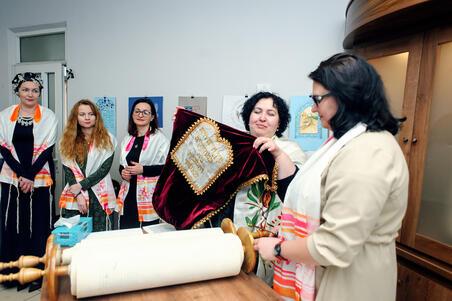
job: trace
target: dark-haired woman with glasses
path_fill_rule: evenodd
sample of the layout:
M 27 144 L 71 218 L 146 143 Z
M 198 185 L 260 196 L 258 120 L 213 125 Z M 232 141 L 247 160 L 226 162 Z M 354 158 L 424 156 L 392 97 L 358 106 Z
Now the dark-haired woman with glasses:
M 403 154 L 394 136 L 399 130 L 400 121 L 391 114 L 381 79 L 373 67 L 360 57 L 346 53 L 340 53 L 322 62 L 309 76 L 313 81 L 312 112 L 318 112 L 322 125 L 333 132 L 333 137 L 309 158 L 299 171 L 290 160 L 273 141 L 267 138 L 257 138 L 254 145 L 262 151 L 268 149 L 279 164 L 278 187 L 284 199 L 279 238 L 263 238 L 255 241 L 255 248 L 264 259 L 275 261 L 275 269 L 273 287 L 284 300 L 396 300 L 397 268 L 395 241 L 407 206 L 408 190 L 408 168 Z
M 121 229 L 134 228 L 148 225 L 158 223 L 159 218 L 154 209 L 152 203 L 152 197 L 156 183 L 164 165 L 169 149 L 169 141 L 158 128 L 157 116 L 155 107 L 151 100 L 142 97 L 134 102 L 129 118 L 128 129 L 128 133 L 121 143 L 121 153 L 119 170 L 123 180 L 121 186 L 118 197 L 118 210 L 120 213 L 119 225 Z

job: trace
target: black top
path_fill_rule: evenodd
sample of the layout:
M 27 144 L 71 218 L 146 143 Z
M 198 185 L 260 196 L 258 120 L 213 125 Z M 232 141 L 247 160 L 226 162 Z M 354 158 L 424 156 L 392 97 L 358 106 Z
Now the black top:
M 123 229 L 132 228 L 158 223 L 158 220 L 153 221 L 149 222 L 139 222 L 137 203 L 136 199 L 137 179 L 137 175 L 131 177 L 130 182 L 129 189 L 124 202 L 124 206 L 123 215 L 120 220 L 120 228 Z M 132 166 L 131 162 L 139 162 L 139 158 L 141 153 L 144 141 L 144 136 L 136 137 L 132 148 L 126 157 L 127 165 Z M 152 177 L 160 175 L 164 165 L 151 165 L 149 166 L 143 166 L 143 176 L 148 177 Z M 120 173 L 125 168 L 121 164 L 119 168 Z
M 277 193 L 280 199 L 283 201 L 289 185 L 293 179 L 296 175 L 299 170 L 299 169 L 295 164 L 295 170 L 293 174 L 285 178 L 281 179 L 277 181 Z
M 33 181 L 37 173 L 41 170 L 45 163 L 52 160 L 53 145 L 42 152 L 38 157 L 34 163 L 32 163 L 34 146 L 33 123 L 29 125 L 24 125 L 18 122 L 17 121 L 14 129 L 12 142 L 18 157 L 19 161 L 16 160 L 8 149 L 4 147 L 0 147 L 0 152 L 8 166 L 16 173 L 18 177 L 24 177 Z

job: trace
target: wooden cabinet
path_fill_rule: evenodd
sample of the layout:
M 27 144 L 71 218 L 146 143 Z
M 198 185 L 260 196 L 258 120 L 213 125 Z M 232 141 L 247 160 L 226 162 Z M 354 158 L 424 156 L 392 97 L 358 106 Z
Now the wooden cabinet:
M 452 290 L 448 289 L 447 284 L 444 284 L 440 281 L 431 279 L 432 275 L 428 275 L 428 271 L 417 271 L 410 268 L 402 263 L 398 263 L 398 270 L 397 295 L 397 301 L 402 301 L 406 300 L 415 301 L 423 301 L 430 300 L 434 301 L 441 300 L 452 300 Z
M 397 248 L 399 263 L 399 279 L 397 300 L 451 300 L 452 278 L 452 17 L 452 1 L 406 0 L 351 0 L 347 10 L 347 22 L 344 46 L 368 59 L 382 77 L 392 110 L 396 116 L 406 118 L 397 137 L 408 164 L 410 172 L 409 200 L 407 210 L 398 239 Z

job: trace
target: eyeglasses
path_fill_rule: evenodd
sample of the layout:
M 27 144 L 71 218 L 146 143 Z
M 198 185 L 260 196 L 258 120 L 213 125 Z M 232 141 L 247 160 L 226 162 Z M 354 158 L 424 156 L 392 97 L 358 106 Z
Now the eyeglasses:
M 332 96 L 332 93 L 330 92 L 327 93 L 322 95 L 309 95 L 309 96 L 317 106 L 318 106 L 323 99 L 327 97 Z
M 136 109 L 138 110 L 134 110 L 134 114 L 136 115 L 140 115 L 141 114 L 145 116 L 147 116 L 151 115 L 151 111 L 147 110 L 143 110 L 143 111 Z

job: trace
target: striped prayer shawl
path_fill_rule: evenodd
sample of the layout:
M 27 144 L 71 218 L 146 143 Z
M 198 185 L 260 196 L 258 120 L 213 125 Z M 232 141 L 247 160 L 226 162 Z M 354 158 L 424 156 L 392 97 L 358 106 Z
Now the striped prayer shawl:
M 159 177 L 146 177 L 142 175 L 137 175 L 136 202 L 137 202 L 138 218 L 139 222 L 148 222 L 158 219 L 159 217 L 155 211 L 152 202 L 152 197 Z M 158 130 L 153 134 L 145 137 L 139 159 L 139 163 L 144 166 L 164 164 L 169 148 L 169 143 L 166 137 Z M 121 151 L 120 164 L 125 167 L 128 164 L 126 158 L 132 147 L 135 140 L 134 136 L 127 135 L 123 140 L 121 144 Z M 117 206 L 116 211 L 123 214 L 124 203 L 128 193 L 130 184 L 128 181 L 122 181 L 117 200 Z
M 343 146 L 354 138 L 366 131 L 366 125 L 360 123 L 351 129 L 338 140 L 334 138 L 329 140 L 317 151 L 310 157 L 297 174 L 289 186 L 286 193 L 281 219 L 279 235 L 287 240 L 293 240 L 297 238 L 304 238 L 310 235 L 319 227 L 320 223 L 321 185 L 321 175 L 330 162 L 337 154 Z M 316 292 L 316 279 L 315 266 L 306 264 L 287 261 L 275 263 L 273 289 L 285 300 L 296 300 L 311 301 L 315 300 Z
M 100 181 L 91 187 L 91 189 L 94 193 L 102 208 L 108 216 L 110 215 L 116 207 L 116 199 L 112 181 L 110 174 L 109 173 Z M 113 147 L 114 148 L 107 150 L 101 150 L 92 145 L 90 147 L 88 152 L 86 168 L 85 172 L 87 177 L 96 171 L 113 153 L 116 146 L 116 140 L 110 133 L 110 137 Z M 61 194 L 59 202 L 59 207 L 71 210 L 78 210 L 77 199 L 69 190 L 69 184 L 66 184 Z M 85 178 L 78 164 L 73 160 L 62 158 L 62 163 L 72 171 L 77 182 L 78 183 Z M 89 201 L 89 196 L 88 191 L 81 190 L 82 194 L 85 200 Z
M 33 140 L 34 138 L 32 163 L 34 163 L 41 154 L 48 148 L 54 145 L 56 140 L 57 120 L 53 112 L 46 108 L 38 105 L 35 110 L 33 121 Z M 19 161 L 16 151 L 12 142 L 15 125 L 20 113 L 20 105 L 13 105 L 0 112 L 0 145 L 8 149 L 16 160 Z M 40 171 L 39 170 L 34 179 L 34 187 L 48 187 L 52 185 L 53 181 L 51 177 L 50 170 L 48 162 L 46 162 Z M 0 182 L 12 184 L 18 188 L 18 177 L 5 161 L 0 172 Z

